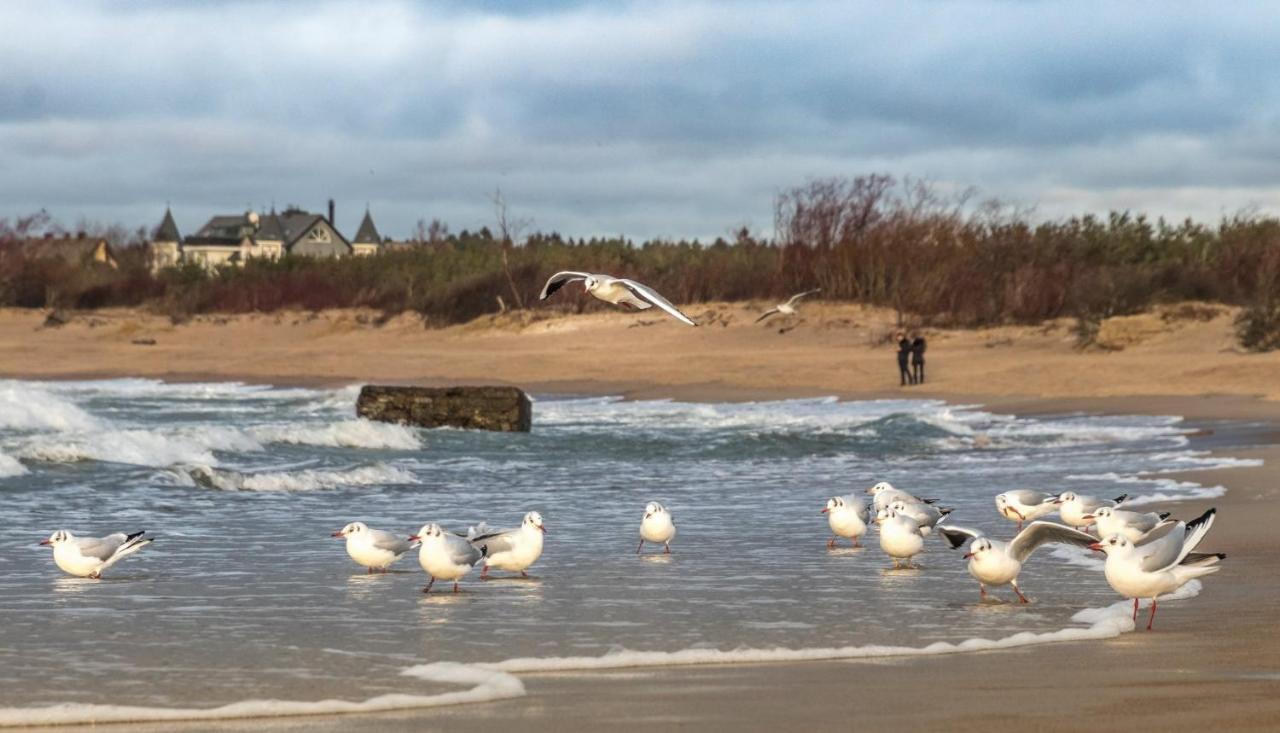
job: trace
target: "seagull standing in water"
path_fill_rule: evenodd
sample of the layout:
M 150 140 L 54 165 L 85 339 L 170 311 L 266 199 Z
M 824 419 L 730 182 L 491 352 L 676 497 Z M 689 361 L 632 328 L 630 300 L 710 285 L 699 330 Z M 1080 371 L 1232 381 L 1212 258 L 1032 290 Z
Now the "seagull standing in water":
M 437 579 L 453 582 L 453 593 L 459 593 L 458 580 L 465 576 L 484 556 L 483 550 L 474 546 L 465 539 L 444 531 L 440 525 L 432 523 L 423 526 L 418 534 L 410 537 L 410 541 L 420 541 L 419 560 L 421 566 L 430 575 L 430 580 L 422 593 L 428 593 Z
M 866 490 L 866 493 L 873 497 L 873 508 L 878 511 L 887 508 L 895 501 L 901 500 L 908 503 L 918 503 L 933 504 L 937 500 L 916 497 L 908 492 L 897 489 L 887 481 L 877 483 Z
M 799 293 L 794 295 L 784 303 L 778 304 L 773 308 L 763 313 L 754 323 L 758 323 L 766 319 L 775 314 L 792 315 L 796 314 L 796 305 L 799 300 L 807 296 L 821 292 L 819 288 Z
M 675 537 L 676 530 L 672 516 L 662 504 L 657 502 L 651 502 L 646 505 L 640 528 L 640 541 L 637 551 L 637 555 L 641 552 L 645 541 L 662 544 L 665 546 L 664 554 L 671 554 L 669 542 Z
M 1053 513 L 1059 509 L 1056 503 L 1057 495 L 1028 489 L 1019 489 L 1004 492 L 995 497 L 995 501 L 998 512 L 1005 518 L 1017 522 L 1019 532 L 1023 529 L 1024 523 L 1033 521 Z
M 1226 555 L 1218 553 L 1197 553 L 1193 552 L 1212 526 L 1217 510 L 1212 508 L 1188 523 L 1178 522 L 1173 529 L 1161 537 L 1146 543 L 1136 544 L 1121 534 L 1113 534 L 1090 546 L 1106 554 L 1104 573 L 1107 580 L 1114 590 L 1124 597 L 1133 599 L 1133 618 L 1136 623 L 1140 598 L 1150 598 L 1151 609 L 1147 630 L 1152 629 L 1159 596 L 1174 592 L 1191 580 L 1217 572 L 1221 568 L 1217 565 Z
M 1096 510 L 1104 506 L 1114 507 L 1120 504 L 1127 498 L 1127 494 L 1123 494 L 1112 500 L 1105 500 L 1091 496 L 1079 495 L 1074 492 L 1064 492 L 1054 501 L 1058 506 L 1060 516 L 1064 523 L 1082 530 L 1095 523 L 1093 515 Z
M 829 526 L 834 536 L 827 543 L 828 550 L 836 546 L 836 538 L 850 539 L 853 547 L 861 547 L 860 538 L 867 530 L 867 525 L 870 520 L 869 510 L 866 504 L 855 495 L 831 497 L 822 512 L 827 515 Z
M 951 514 L 953 510 L 949 508 L 941 508 L 925 503 L 916 501 L 908 502 L 899 499 L 890 504 L 889 509 L 899 514 L 912 518 L 919 525 L 922 536 L 931 533 L 934 528 L 940 524 L 947 515 Z
M 905 568 L 914 568 L 913 558 L 924 550 L 924 532 L 920 526 L 913 518 L 890 509 L 882 509 L 877 513 L 876 522 L 879 526 L 879 539 L 882 550 L 893 559 L 895 568 L 902 568 L 905 560 Z
M 411 549 L 412 542 L 389 532 L 369 528 L 365 523 L 356 521 L 348 524 L 341 530 L 332 533 L 332 537 L 345 538 L 347 554 L 358 564 L 367 568 L 367 573 L 384 572 L 405 553 Z
M 1025 604 L 1030 602 L 1020 591 L 1017 580 L 1023 565 L 1037 548 L 1045 544 L 1062 543 L 1088 548 L 1096 541 L 1093 536 L 1057 523 L 1042 521 L 1033 521 L 1008 542 L 991 539 L 978 530 L 945 525 L 937 529 L 954 550 L 972 539 L 969 550 L 963 557 L 968 560 L 968 572 L 980 583 L 980 597 L 985 600 L 987 596 L 987 586 L 1011 585 L 1020 602 Z
M 528 578 L 526 571 L 542 554 L 545 529 L 541 515 L 534 510 L 524 516 L 521 526 L 517 528 L 497 531 L 489 530 L 482 524 L 477 530 L 467 536 L 467 540 L 485 553 L 485 559 L 480 578 L 486 581 L 491 566 L 503 570 L 520 573 L 522 577 Z
M 1140 543 L 1144 537 L 1159 527 L 1176 523 L 1168 519 L 1170 512 L 1156 513 L 1143 513 L 1128 511 L 1103 505 L 1085 518 L 1094 520 L 1098 536 L 1104 538 L 1114 534 L 1120 534 L 1135 543 Z
M 144 530 L 130 534 L 114 533 L 101 538 L 77 538 L 70 531 L 58 530 L 47 539 L 40 542 L 41 546 L 52 546 L 55 564 L 65 572 L 73 576 L 99 579 L 102 572 L 121 559 L 137 552 L 154 540 L 150 538 L 143 538 Z
M 633 280 L 602 274 L 595 274 L 572 271 L 563 271 L 550 276 L 539 296 L 539 300 L 544 300 L 568 283 L 582 280 L 586 291 L 596 298 L 610 304 L 626 306 L 639 310 L 646 310 L 656 305 L 673 317 L 690 326 L 698 326 L 695 322 L 652 288 Z

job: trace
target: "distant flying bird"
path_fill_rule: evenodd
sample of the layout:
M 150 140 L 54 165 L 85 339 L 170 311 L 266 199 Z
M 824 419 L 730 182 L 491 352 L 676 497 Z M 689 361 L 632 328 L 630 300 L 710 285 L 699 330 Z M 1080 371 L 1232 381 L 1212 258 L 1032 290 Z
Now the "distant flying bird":
M 678 320 L 691 326 L 697 326 L 695 322 L 653 289 L 636 281 L 603 274 L 595 274 L 572 271 L 564 271 L 554 274 L 549 278 L 539 296 L 539 300 L 544 300 L 568 283 L 582 280 L 586 291 L 596 298 L 610 304 L 626 306 L 640 310 L 646 310 L 656 305 Z
M 129 534 L 115 533 L 102 538 L 77 538 L 70 531 L 60 530 L 38 544 L 52 547 L 55 562 L 59 568 L 71 575 L 99 579 L 102 572 L 121 559 L 138 551 L 154 540 L 142 537 L 143 531 Z
M 801 299 L 807 296 L 821 292 L 820 288 L 795 294 L 784 303 L 779 304 L 762 314 L 754 323 L 758 323 L 766 319 L 775 314 L 792 315 L 796 314 L 796 303 Z
M 356 521 L 348 524 L 341 530 L 334 532 L 331 536 L 346 539 L 346 552 L 358 564 L 367 568 L 367 573 L 384 572 L 405 553 L 411 549 L 412 545 L 410 541 L 386 531 L 369 528 L 365 523 Z
M 526 571 L 542 554 L 545 529 L 541 515 L 534 510 L 525 515 L 520 527 L 506 530 L 491 530 L 483 523 L 466 537 L 471 544 L 485 552 L 485 559 L 480 578 L 486 580 L 491 566 L 503 570 L 521 573 L 522 577 L 528 577 Z
M 980 583 L 980 597 L 985 600 L 988 586 L 1011 585 L 1021 603 L 1029 603 L 1016 582 L 1023 565 L 1037 548 L 1045 544 L 1056 543 L 1070 544 L 1080 547 L 1091 547 L 1095 540 L 1093 536 L 1060 524 L 1044 521 L 1033 521 L 1008 542 L 988 538 L 982 531 L 954 526 L 941 525 L 938 530 L 954 550 L 972 539 L 969 551 L 964 557 L 968 560 L 968 572 Z
M 676 530 L 672 516 L 664 506 L 657 502 L 651 502 L 646 505 L 640 529 L 641 539 L 637 551 L 638 555 L 642 549 L 645 541 L 665 545 L 665 554 L 670 554 L 670 542 L 676 534 Z
M 410 537 L 410 541 L 420 541 L 419 559 L 421 567 L 429 574 L 430 580 L 422 593 L 428 593 L 437 579 L 453 582 L 453 593 L 459 592 L 458 581 L 469 572 L 484 556 L 484 551 L 474 546 L 465 539 L 444 531 L 438 524 L 431 523 L 423 526 L 418 534 Z
M 1108 582 L 1117 593 L 1133 600 L 1133 619 L 1137 619 L 1139 598 L 1151 599 L 1151 610 L 1147 628 L 1151 630 L 1156 612 L 1158 596 L 1172 593 L 1189 581 L 1219 571 L 1218 562 L 1226 557 L 1219 553 L 1195 553 L 1195 549 L 1211 528 L 1217 510 L 1212 508 L 1199 517 L 1187 523 L 1177 522 L 1173 529 L 1159 538 L 1145 543 L 1135 544 L 1122 535 L 1114 534 L 1095 543 L 1090 548 L 1106 553 L 1104 574 Z

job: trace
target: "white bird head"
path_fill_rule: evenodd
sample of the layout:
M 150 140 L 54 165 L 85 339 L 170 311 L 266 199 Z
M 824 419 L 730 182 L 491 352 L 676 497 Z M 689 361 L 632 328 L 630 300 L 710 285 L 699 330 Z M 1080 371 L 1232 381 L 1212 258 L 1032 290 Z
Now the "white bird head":
M 867 489 L 867 493 L 874 496 L 884 491 L 891 491 L 895 488 L 888 482 L 879 482 Z
M 878 524 L 882 524 L 886 520 L 897 516 L 896 512 L 888 508 L 877 510 L 875 522 Z
M 825 510 L 824 508 L 821 513 L 826 514 L 844 507 L 846 503 L 843 497 L 832 497 L 827 501 Z
M 429 538 L 441 537 L 444 533 L 443 529 L 439 524 L 433 523 L 428 523 L 422 527 L 418 533 L 409 537 L 409 541 L 424 541 Z
M 661 503 L 655 502 L 650 502 L 646 505 L 644 518 L 647 519 L 655 515 L 665 513 L 667 511 Z
M 896 513 L 905 513 L 907 508 L 905 502 L 901 500 L 897 500 L 892 502 L 888 508 L 892 511 Z
M 1128 553 L 1133 547 L 1132 543 L 1124 536 L 1119 534 L 1114 534 L 1095 543 L 1089 544 L 1090 549 L 1103 552 L 1108 555 Z
M 1094 519 L 1112 517 L 1114 510 L 1112 507 L 1104 506 L 1095 510 L 1090 514 L 1083 515 L 1085 519 Z
M 56 547 L 66 542 L 73 540 L 74 536 L 69 531 L 63 530 L 57 530 L 48 539 L 42 540 L 39 544 L 43 546 L 51 546 Z
M 334 533 L 330 536 L 343 538 L 354 535 L 358 535 L 367 532 L 369 529 L 365 523 L 356 521 L 348 524 L 341 530 Z
M 1076 501 L 1078 497 L 1074 492 L 1067 491 L 1061 494 L 1054 503 L 1057 504 L 1062 504 Z
M 541 515 L 536 511 L 530 511 L 525 516 L 522 523 L 525 526 L 533 528 L 544 533 L 546 532 Z
M 589 275 L 584 278 L 584 288 L 588 291 L 594 291 L 600 286 L 600 282 L 596 277 Z
M 970 546 L 970 551 L 964 555 L 965 560 L 975 558 L 984 553 L 992 550 L 993 546 L 991 540 L 985 537 L 979 537 L 974 539 Z
M 1008 501 L 1006 494 L 1000 494 L 995 497 L 995 502 L 998 507 L 1003 507 L 1007 505 Z

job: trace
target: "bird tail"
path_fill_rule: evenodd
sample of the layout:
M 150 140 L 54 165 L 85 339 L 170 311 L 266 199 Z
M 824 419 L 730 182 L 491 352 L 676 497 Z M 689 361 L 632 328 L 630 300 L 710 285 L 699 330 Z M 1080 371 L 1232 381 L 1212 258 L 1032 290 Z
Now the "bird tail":
M 1180 563 L 1187 558 L 1203 539 L 1213 525 L 1216 514 L 1216 508 L 1211 508 L 1203 514 L 1187 523 L 1186 528 L 1186 535 L 1181 553 L 1175 564 Z
M 1128 493 L 1122 494 L 1114 498 L 1113 501 L 1117 506 L 1123 502 L 1128 499 Z
M 152 543 L 155 538 L 142 538 L 143 532 L 139 532 L 130 535 L 128 540 L 118 548 L 116 552 L 99 568 L 99 572 L 108 568 L 120 560 L 139 551 L 144 547 Z
M 1163 521 L 1164 520 L 1171 516 L 1171 512 L 1162 512 L 1158 514 L 1159 519 Z

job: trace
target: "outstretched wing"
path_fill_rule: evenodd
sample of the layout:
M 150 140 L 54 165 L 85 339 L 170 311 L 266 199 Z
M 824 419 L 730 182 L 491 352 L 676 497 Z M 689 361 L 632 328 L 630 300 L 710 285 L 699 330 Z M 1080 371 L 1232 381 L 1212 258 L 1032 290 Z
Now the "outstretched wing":
M 793 305 L 801 299 L 809 295 L 821 292 L 820 288 L 811 290 L 800 293 L 794 295 L 787 301 L 787 305 Z
M 1141 566 L 1144 571 L 1155 572 L 1166 569 L 1183 561 L 1203 539 L 1213 524 L 1217 509 L 1212 508 L 1184 525 L 1180 522 L 1169 532 L 1160 538 L 1138 546 L 1142 554 Z
M 1034 521 L 1028 525 L 1010 542 L 1009 551 L 1011 557 L 1020 563 L 1024 562 L 1037 548 L 1045 544 L 1060 543 L 1086 547 L 1098 541 L 1096 537 L 1058 523 L 1043 521 Z
M 948 543 L 952 549 L 956 549 L 962 546 L 970 540 L 984 535 L 983 531 L 944 524 L 940 524 L 935 528 L 943 537 Z
M 539 296 L 539 300 L 544 300 L 568 283 L 576 281 L 584 280 L 590 275 L 587 273 L 572 271 L 562 271 L 556 273 L 549 278 Z
M 762 321 L 779 312 L 779 310 L 775 307 L 765 312 L 757 319 L 756 319 L 755 323 Z
M 697 326 L 696 322 L 683 313 L 661 295 L 644 284 L 628 279 L 617 279 L 616 282 L 626 287 L 638 297 L 659 307 L 677 319 L 691 326 Z

